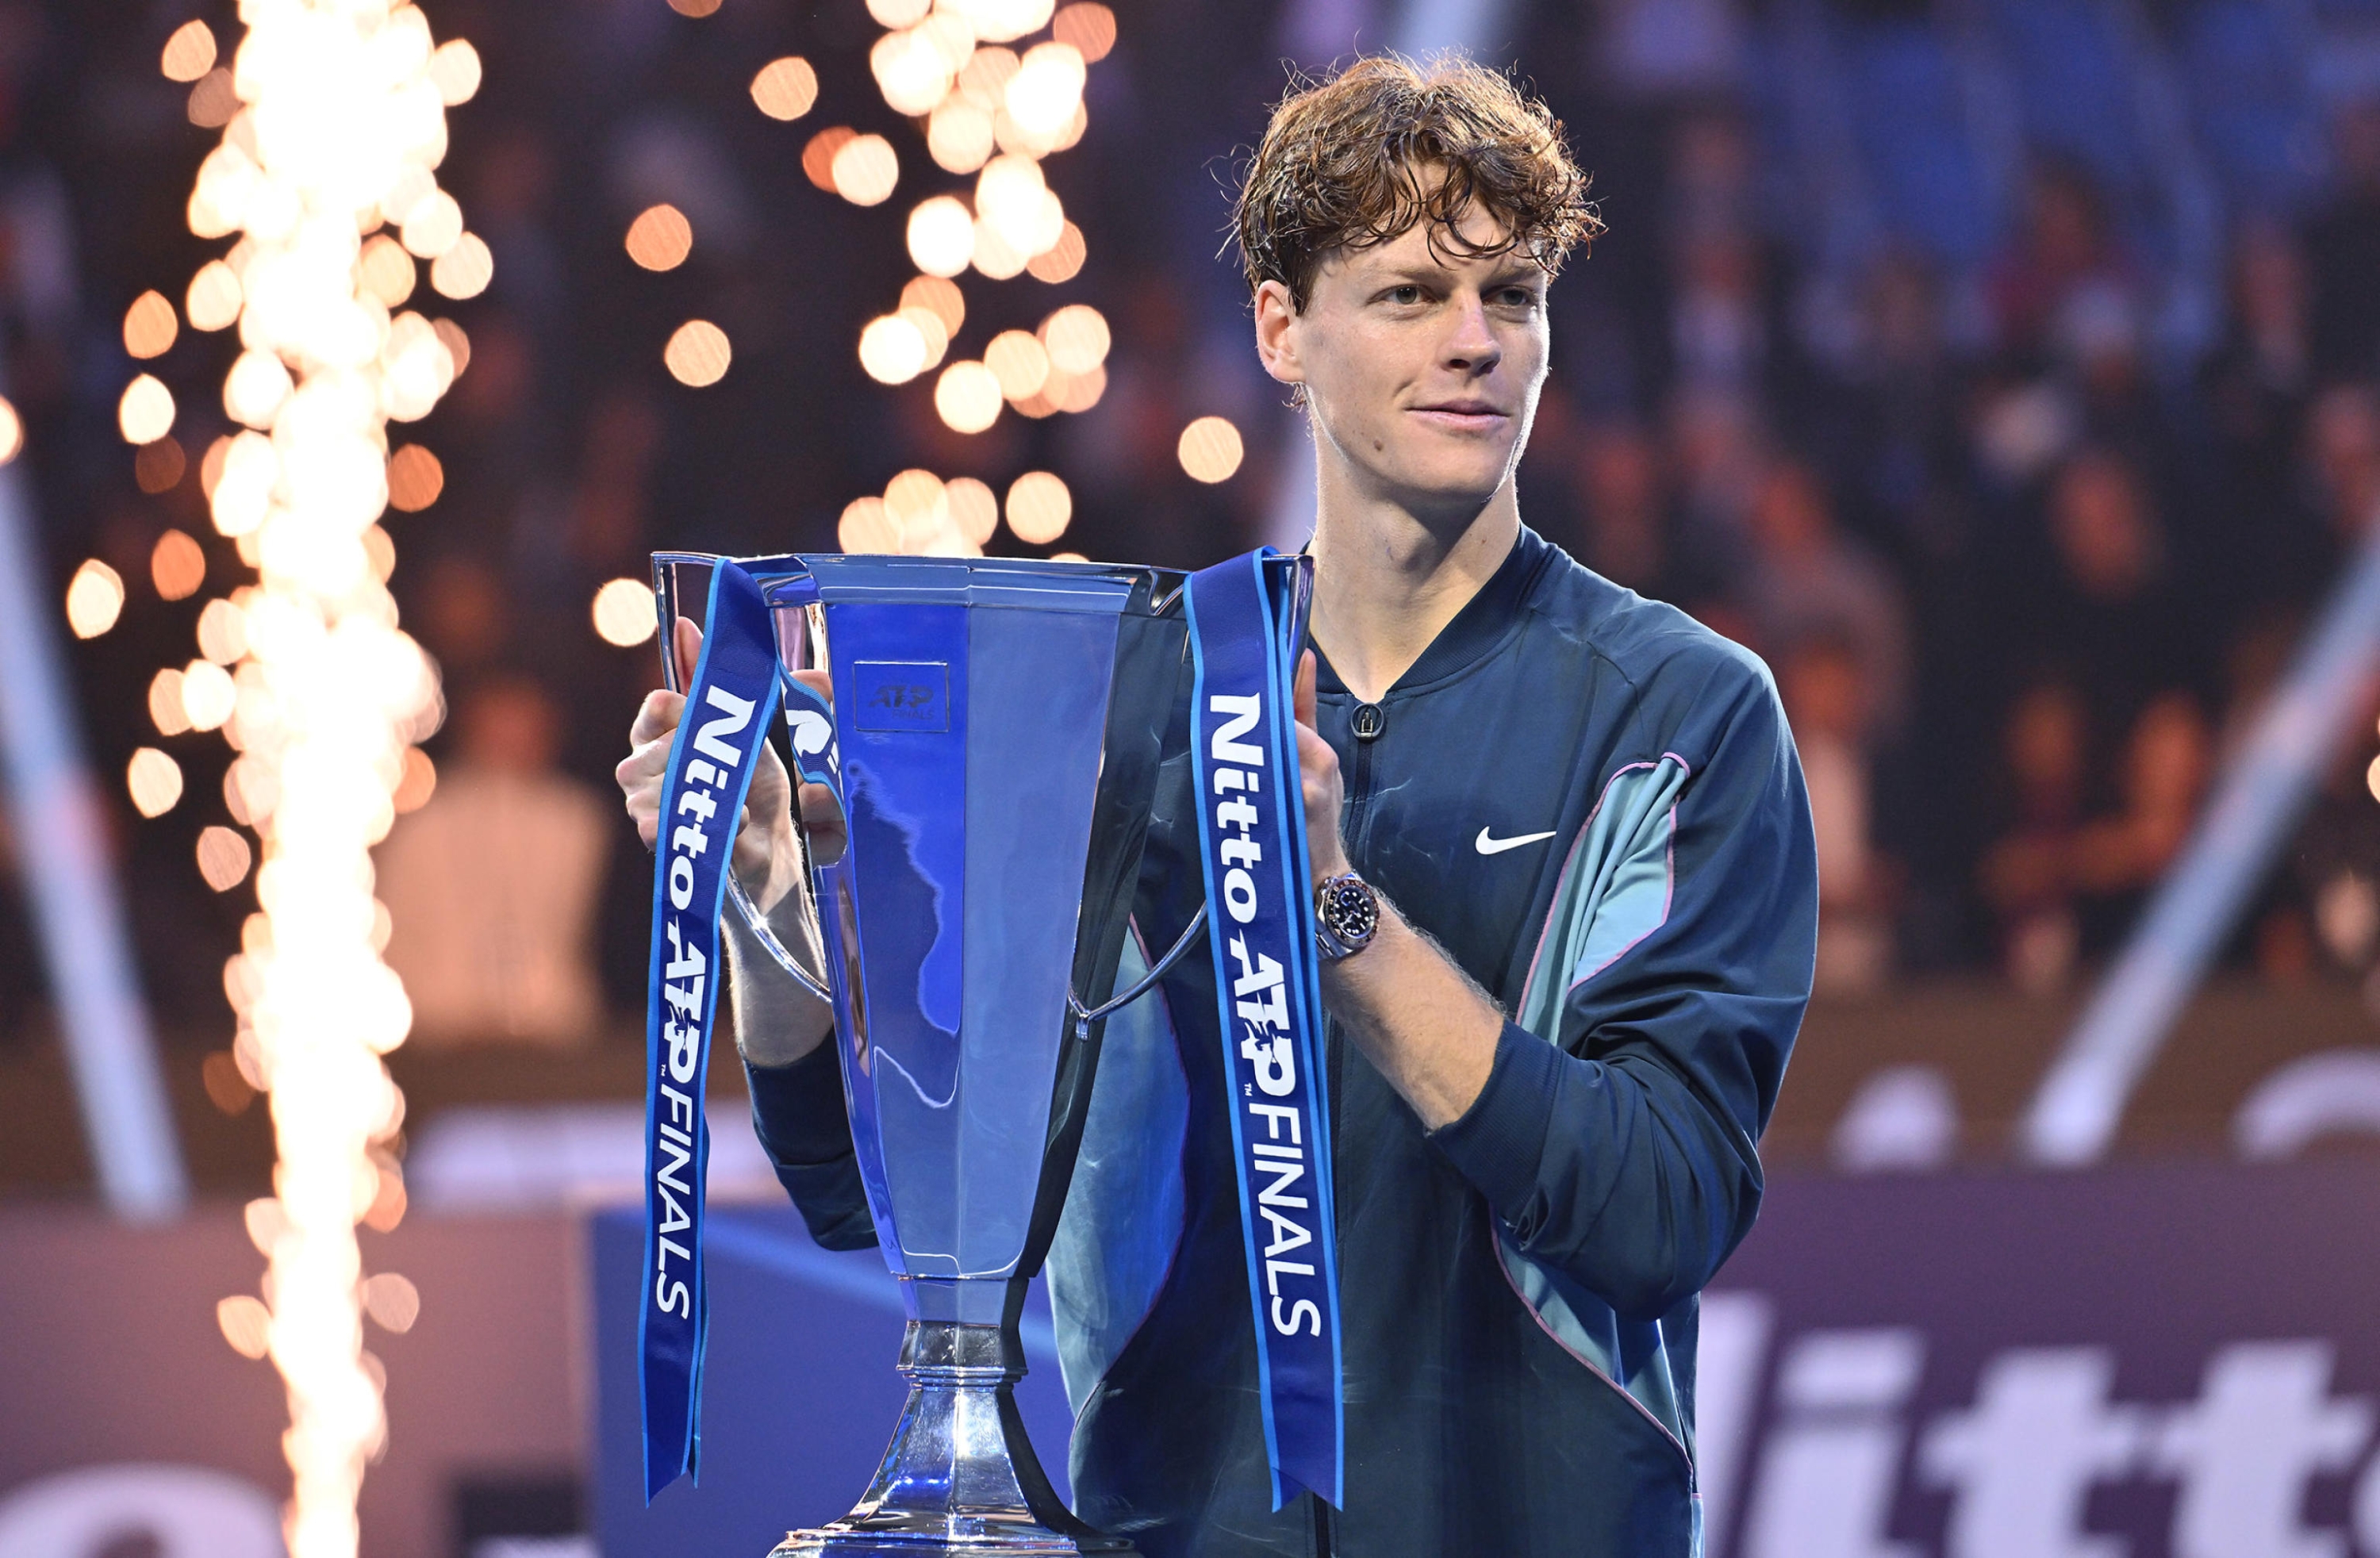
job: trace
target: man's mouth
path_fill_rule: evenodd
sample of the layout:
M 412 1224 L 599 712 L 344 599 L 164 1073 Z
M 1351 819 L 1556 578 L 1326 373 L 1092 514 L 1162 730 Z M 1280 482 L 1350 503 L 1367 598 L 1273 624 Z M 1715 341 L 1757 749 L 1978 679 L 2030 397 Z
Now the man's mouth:
M 1458 398 L 1413 408 L 1413 412 L 1451 432 L 1481 432 L 1494 431 L 1508 420 L 1507 414 L 1492 403 L 1482 399 Z

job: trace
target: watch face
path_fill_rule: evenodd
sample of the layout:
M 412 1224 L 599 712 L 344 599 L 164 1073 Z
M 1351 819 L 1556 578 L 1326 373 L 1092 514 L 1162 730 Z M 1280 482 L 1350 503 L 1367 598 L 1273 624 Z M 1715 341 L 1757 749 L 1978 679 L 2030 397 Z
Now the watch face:
M 1350 946 L 1361 946 L 1370 939 L 1378 926 L 1378 904 L 1372 890 L 1359 879 L 1350 875 L 1332 879 L 1325 884 L 1319 907 L 1321 916 L 1334 935 Z

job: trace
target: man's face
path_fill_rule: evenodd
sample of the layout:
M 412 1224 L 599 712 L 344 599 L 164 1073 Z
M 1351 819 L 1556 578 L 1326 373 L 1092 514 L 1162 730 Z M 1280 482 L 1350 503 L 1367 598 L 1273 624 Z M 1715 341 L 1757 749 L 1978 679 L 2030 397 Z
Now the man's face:
M 1385 244 L 1332 256 L 1319 267 L 1303 312 L 1291 310 L 1285 290 L 1269 282 L 1257 308 L 1260 352 L 1274 377 L 1304 385 L 1318 438 L 1342 459 L 1361 491 L 1419 513 L 1445 512 L 1467 520 L 1509 477 L 1524 444 L 1548 367 L 1547 274 L 1523 250 L 1473 257 L 1431 250 L 1426 226 L 1417 225 Z M 1475 207 L 1465 212 L 1457 230 L 1468 245 L 1491 248 L 1506 237 L 1501 225 Z

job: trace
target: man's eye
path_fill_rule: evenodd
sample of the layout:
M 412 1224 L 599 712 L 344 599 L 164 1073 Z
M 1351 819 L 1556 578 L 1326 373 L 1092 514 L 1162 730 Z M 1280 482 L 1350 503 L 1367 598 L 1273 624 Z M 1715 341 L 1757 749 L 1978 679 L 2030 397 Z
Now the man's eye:
M 1422 299 L 1422 290 L 1418 286 L 1409 284 L 1390 289 L 1385 296 L 1390 302 L 1402 306 L 1417 305 Z
M 1505 307 L 1524 310 L 1534 308 L 1536 301 L 1535 294 L 1525 287 L 1512 286 L 1500 289 L 1498 298 L 1499 302 Z

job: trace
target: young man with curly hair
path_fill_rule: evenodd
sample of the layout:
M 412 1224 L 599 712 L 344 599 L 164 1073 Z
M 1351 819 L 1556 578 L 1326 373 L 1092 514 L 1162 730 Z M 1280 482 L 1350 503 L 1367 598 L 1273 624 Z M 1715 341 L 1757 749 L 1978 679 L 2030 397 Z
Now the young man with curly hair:
M 1322 973 L 1340 1243 L 1346 1448 L 1344 1505 L 1271 1503 L 1210 963 L 1185 959 L 1153 1001 L 1111 1019 L 1075 1178 L 1048 1271 L 1075 1426 L 1071 1479 L 1079 1515 L 1151 1554 L 1682 1558 L 1701 1545 L 1693 1446 L 1697 1295 L 1751 1225 L 1763 1186 L 1756 1150 L 1810 988 L 1816 906 L 1814 843 L 1798 767 L 1768 673 L 1750 652 L 1587 571 L 1522 525 L 1514 477 L 1548 364 L 1548 286 L 1599 226 L 1556 121 L 1501 76 L 1466 64 L 1368 58 L 1281 103 L 1251 164 L 1236 212 L 1261 364 L 1303 403 L 1317 451 L 1314 647 L 1298 682 L 1300 744 L 1315 881 L 1353 873 L 1378 902 L 1378 932 Z M 871 1243 L 823 1012 L 743 956 L 735 987 L 761 1138 L 822 1243 Z M 1141 945 L 1168 946 L 1202 904 L 1195 796 L 1185 763 L 1161 785 L 1135 915 Z M 622 782 L 650 838 L 655 778 L 677 707 L 658 693 L 640 716 Z M 790 829 L 783 784 L 754 807 L 756 831 Z

